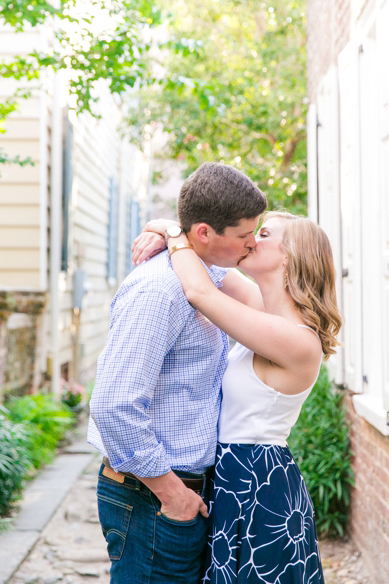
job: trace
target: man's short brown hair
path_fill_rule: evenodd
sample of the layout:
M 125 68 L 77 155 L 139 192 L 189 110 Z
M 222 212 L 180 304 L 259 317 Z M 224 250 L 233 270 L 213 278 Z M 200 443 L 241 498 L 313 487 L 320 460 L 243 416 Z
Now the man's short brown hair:
M 231 166 L 219 163 L 205 162 L 199 168 L 186 179 L 181 188 L 178 204 L 178 214 L 181 226 L 185 232 L 189 232 L 194 223 L 205 223 L 211 226 L 218 235 L 222 235 L 226 227 L 237 226 L 241 219 L 253 219 L 265 211 L 267 203 L 264 193 L 255 185 L 253 181 L 240 171 Z

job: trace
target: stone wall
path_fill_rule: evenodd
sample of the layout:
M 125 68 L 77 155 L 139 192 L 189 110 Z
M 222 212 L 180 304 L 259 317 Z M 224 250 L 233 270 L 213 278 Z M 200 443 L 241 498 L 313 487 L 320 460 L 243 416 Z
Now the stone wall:
M 14 292 L 0 291 L 0 401 L 9 393 L 18 394 L 36 390 L 42 382 L 37 365 L 39 361 L 41 338 L 41 316 L 46 300 L 45 294 L 41 292 Z

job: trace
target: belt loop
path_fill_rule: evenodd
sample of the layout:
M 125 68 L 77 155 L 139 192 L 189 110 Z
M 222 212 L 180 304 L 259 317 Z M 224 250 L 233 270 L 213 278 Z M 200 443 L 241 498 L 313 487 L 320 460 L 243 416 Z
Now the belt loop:
M 203 500 L 205 496 L 207 491 L 207 474 L 204 474 L 203 477 L 203 482 L 202 489 L 200 495 Z

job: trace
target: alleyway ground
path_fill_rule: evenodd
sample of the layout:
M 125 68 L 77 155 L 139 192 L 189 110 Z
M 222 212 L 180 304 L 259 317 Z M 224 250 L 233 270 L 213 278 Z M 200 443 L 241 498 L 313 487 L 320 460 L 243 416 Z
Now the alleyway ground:
M 86 583 L 109 584 L 109 562 L 98 518 L 95 491 L 97 473 L 102 460 L 97 452 L 58 508 L 42 532 L 40 537 L 33 549 L 8 582 L 8 584 L 80 584 Z M 321 541 L 321 548 L 326 584 L 370 584 L 370 579 L 366 572 L 359 552 L 350 541 Z

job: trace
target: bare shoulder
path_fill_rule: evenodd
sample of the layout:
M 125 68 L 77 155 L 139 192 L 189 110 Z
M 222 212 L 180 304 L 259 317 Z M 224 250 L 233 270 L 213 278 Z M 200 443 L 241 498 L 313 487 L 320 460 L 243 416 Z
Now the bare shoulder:
M 297 331 L 298 341 L 301 347 L 301 354 L 303 360 L 314 361 L 322 357 L 322 344 L 319 336 L 314 329 L 304 324 L 296 324 Z
M 323 354 L 321 341 L 316 332 L 312 329 L 305 326 L 297 326 L 296 342 L 299 347 L 299 352 L 300 358 L 296 364 L 296 366 L 291 368 L 291 374 L 295 377 L 305 381 L 304 385 L 308 387 L 312 385 L 316 379 L 322 360 Z

